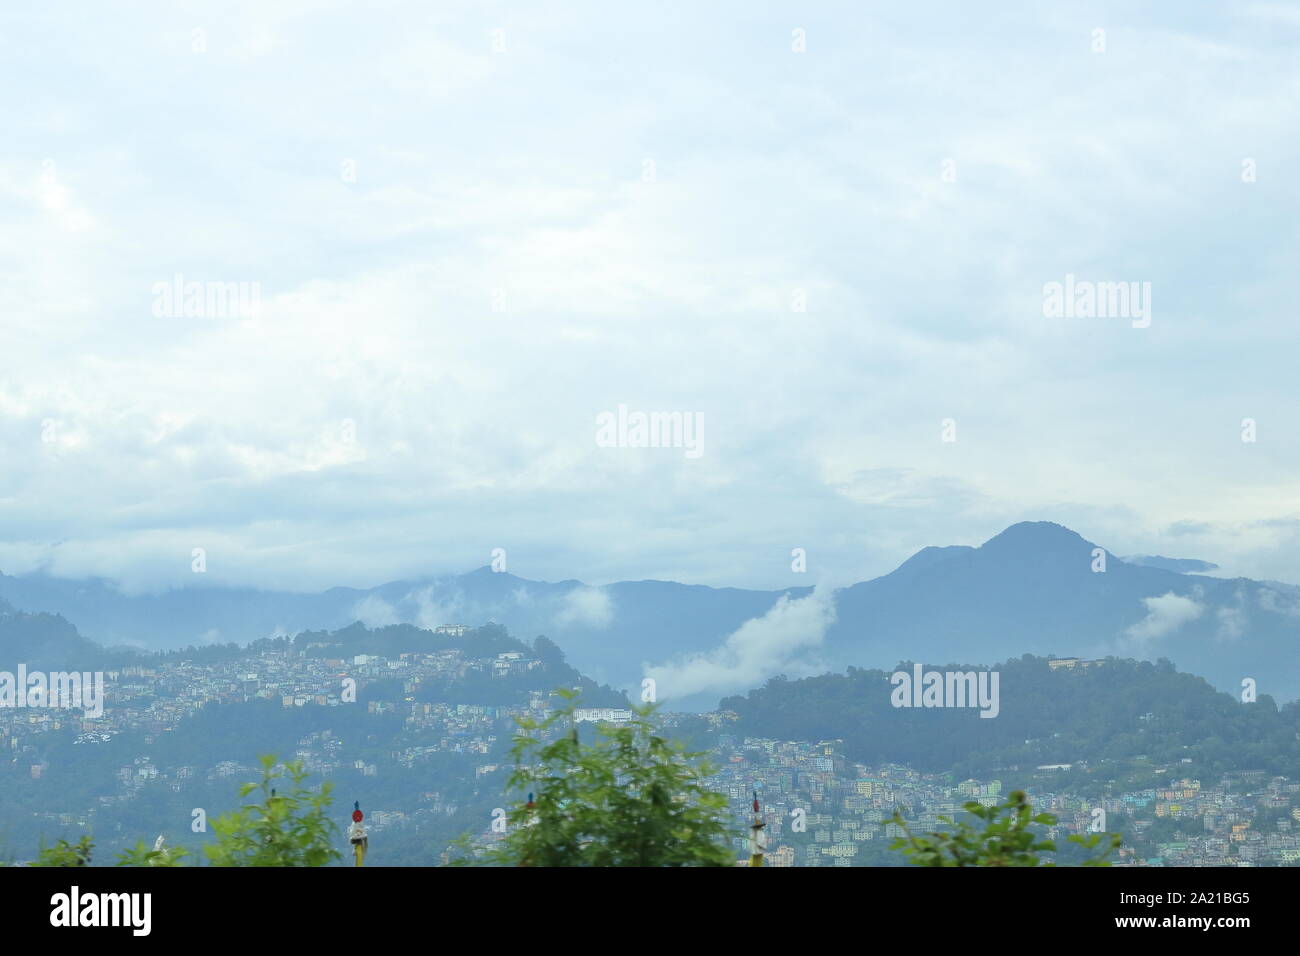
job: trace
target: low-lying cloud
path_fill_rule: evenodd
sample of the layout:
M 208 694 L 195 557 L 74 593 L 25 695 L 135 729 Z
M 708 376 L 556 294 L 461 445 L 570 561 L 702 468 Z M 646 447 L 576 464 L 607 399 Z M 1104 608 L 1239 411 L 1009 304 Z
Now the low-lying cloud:
M 820 584 L 809 596 L 792 600 L 784 594 L 765 615 L 746 621 L 718 647 L 709 651 L 686 655 L 666 664 L 647 667 L 644 673 L 655 680 L 659 697 L 665 699 L 683 698 L 698 693 L 724 694 L 746 690 L 761 684 L 768 678 L 782 672 L 801 677 L 816 670 L 818 665 L 806 652 L 820 645 L 836 618 L 833 589 Z
M 350 615 L 353 619 L 361 622 L 368 628 L 374 629 L 400 623 L 399 615 L 394 607 L 377 595 L 368 595 L 354 606 Z
M 1144 619 L 1124 631 L 1127 637 L 1140 643 L 1162 638 L 1176 631 L 1188 623 L 1198 618 L 1204 613 L 1205 606 L 1190 598 L 1179 595 L 1171 591 L 1161 596 L 1144 598 L 1143 603 L 1148 611 Z
M 561 628 L 574 625 L 595 628 L 605 628 L 612 622 L 614 614 L 613 603 L 607 591 L 603 588 L 582 586 L 574 589 L 564 596 L 561 606 L 554 619 L 555 626 Z

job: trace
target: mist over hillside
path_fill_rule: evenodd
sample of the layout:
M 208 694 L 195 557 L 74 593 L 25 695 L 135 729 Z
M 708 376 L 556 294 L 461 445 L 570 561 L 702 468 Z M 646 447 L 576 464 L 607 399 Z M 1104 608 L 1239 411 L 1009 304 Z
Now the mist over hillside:
M 660 697 L 683 709 L 707 709 L 722 696 L 747 690 L 780 673 L 799 678 L 846 667 L 889 667 L 902 656 L 988 663 L 1023 654 L 1102 657 L 1111 654 L 1149 660 L 1163 657 L 1231 692 L 1248 676 L 1280 701 L 1300 697 L 1300 590 L 1285 584 L 1180 573 L 1209 564 L 1196 558 L 1126 561 L 1068 529 L 1048 521 L 1015 524 L 980 546 L 927 546 L 882 577 L 840 588 L 803 586 L 771 591 L 708 587 L 660 581 L 628 581 L 593 587 L 579 581 L 539 582 L 486 567 L 464 574 L 391 582 L 368 590 L 339 587 L 320 593 L 293 593 L 199 585 L 155 595 L 126 595 L 104 580 L 73 581 L 42 575 L 0 576 L 0 597 L 25 611 L 61 614 L 84 635 L 102 644 L 157 649 L 342 628 L 358 620 L 369 626 L 501 623 L 516 634 L 550 634 L 565 650 L 574 666 L 598 681 L 634 691 L 650 676 Z

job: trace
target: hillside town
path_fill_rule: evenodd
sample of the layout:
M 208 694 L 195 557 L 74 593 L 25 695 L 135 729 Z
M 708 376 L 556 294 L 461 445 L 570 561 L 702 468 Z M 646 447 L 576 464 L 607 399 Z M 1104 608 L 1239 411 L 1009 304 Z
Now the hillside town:
M 722 765 L 715 784 L 730 797 L 738 819 L 745 815 L 751 792 L 757 790 L 770 842 L 768 866 L 844 866 L 885 864 L 888 845 L 903 832 L 889 820 L 897 808 L 915 832 L 945 828 L 939 817 L 956 817 L 971 800 L 986 806 L 1005 800 L 1007 791 L 1000 779 L 952 781 L 948 775 L 923 773 L 900 765 L 863 766 L 844 759 L 838 741 L 813 743 L 737 737 L 721 732 L 713 759 Z M 1106 820 L 1112 830 L 1121 824 L 1154 851 L 1143 855 L 1133 844 L 1121 847 L 1113 866 L 1290 866 L 1300 860 L 1300 782 L 1258 773 L 1232 774 L 1210 786 L 1198 780 L 1178 779 L 1167 785 L 1092 801 L 1045 784 L 1025 788 L 1034 809 L 1055 814 L 1059 823 L 1047 829 L 1047 838 L 1063 843 L 1070 834 L 1086 835 Z M 1147 838 L 1161 820 L 1173 837 L 1153 843 Z M 725 728 L 729 715 L 711 713 L 710 718 Z
M 416 700 L 416 689 L 430 679 L 461 681 L 473 677 L 499 683 L 541 669 L 542 661 L 524 651 L 480 653 L 472 646 L 347 658 L 311 656 L 312 645 L 260 647 L 255 653 L 207 662 L 172 657 L 105 673 L 107 702 L 101 719 L 82 719 L 76 711 L 0 709 L 0 742 L 10 768 L 35 781 L 51 771 L 45 735 L 74 731 L 77 749 L 101 747 L 121 734 L 138 734 L 145 744 L 176 730 L 210 703 L 237 705 L 263 700 L 283 709 L 360 707 L 368 717 L 396 720 L 400 728 L 378 757 L 350 754 L 328 724 L 295 740 L 292 754 L 313 775 L 327 779 L 345 771 L 376 780 L 390 773 L 418 773 L 439 754 L 465 757 L 473 780 L 436 779 L 394 806 L 372 806 L 369 819 L 377 837 L 391 826 L 418 826 L 466 810 L 466 801 L 499 799 L 508 744 L 518 716 L 543 717 L 554 703 L 549 691 L 529 690 L 514 704 Z M 888 865 L 900 862 L 888 846 L 902 831 L 888 820 L 898 809 L 914 830 L 934 830 L 971 800 L 988 806 L 1006 797 L 1002 780 L 958 780 L 897 765 L 866 766 L 845 759 L 840 741 L 794 741 L 737 736 L 735 713 L 664 714 L 667 727 L 705 722 L 713 745 L 709 758 L 718 769 L 710 782 L 731 800 L 741 834 L 752 795 L 757 793 L 769 840 L 768 866 Z M 1051 785 L 1054 767 L 1043 767 L 1027 791 L 1034 806 L 1059 818 L 1048 834 L 1053 840 L 1103 829 L 1123 829 L 1127 838 L 1114 863 L 1126 866 L 1276 866 L 1300 862 L 1300 784 L 1285 777 L 1246 772 L 1211 781 L 1188 779 L 1171 770 L 1165 785 L 1091 800 Z M 219 760 L 208 766 L 161 766 L 143 753 L 113 768 L 111 787 L 80 811 L 33 811 L 37 824 L 92 827 L 102 809 L 129 804 L 152 786 L 179 792 L 194 781 L 241 781 L 253 773 L 253 761 Z M 577 720 L 590 723 L 627 721 L 633 712 L 616 706 L 579 709 Z M 479 840 L 495 838 L 485 815 Z M 444 633 L 463 638 L 467 630 L 451 625 Z M 745 840 L 737 836 L 737 854 L 745 854 Z

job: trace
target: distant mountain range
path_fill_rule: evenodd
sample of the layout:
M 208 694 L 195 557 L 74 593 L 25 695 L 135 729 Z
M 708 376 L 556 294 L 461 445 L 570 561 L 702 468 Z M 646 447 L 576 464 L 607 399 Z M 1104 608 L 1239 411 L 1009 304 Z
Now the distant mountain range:
M 1217 564 L 1196 559 L 1170 558 L 1158 555 L 1131 555 L 1123 558 L 1126 563 L 1159 568 L 1178 572 L 1195 573 L 1210 572 L 1220 568 Z
M 39 574 L 0 577 L 0 598 L 25 611 L 60 613 L 84 635 L 102 644 L 159 649 L 343 627 L 359 619 L 370 626 L 501 623 L 523 639 L 545 634 L 561 645 L 573 666 L 600 682 L 638 690 L 644 675 L 656 678 L 659 696 L 683 708 L 712 708 L 722 696 L 757 687 L 776 672 L 799 677 L 847 667 L 891 667 L 899 660 L 990 662 L 1025 654 L 1100 657 L 1112 654 L 1150 660 L 1165 657 L 1233 694 L 1247 677 L 1281 702 L 1300 697 L 1300 589 L 1291 585 L 1181 573 L 1213 569 L 1209 562 L 1144 556 L 1123 560 L 1057 523 L 1025 522 L 1011 526 L 980 546 L 925 547 L 888 575 L 835 590 L 795 587 L 774 591 L 706 587 L 659 581 L 628 581 L 595 588 L 578 581 L 538 582 L 484 568 L 465 574 L 393 582 L 369 589 L 336 588 L 320 593 L 292 593 L 197 585 L 157 595 L 124 595 L 106 580 L 66 580 Z M 8 656 L 0 625 L 0 656 Z

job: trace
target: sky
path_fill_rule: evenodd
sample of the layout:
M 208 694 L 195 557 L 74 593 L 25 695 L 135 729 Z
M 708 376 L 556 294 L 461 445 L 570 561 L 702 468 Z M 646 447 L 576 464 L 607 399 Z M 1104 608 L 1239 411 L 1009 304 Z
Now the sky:
M 1300 130 L 1300 5 L 1237 3 L 585 4 L 257 3 L 6 4 L 0 14 L 0 571 L 108 577 L 135 591 L 193 584 L 196 547 L 212 582 L 305 590 L 471 570 L 500 556 L 520 577 L 593 583 L 649 578 L 760 588 L 872 578 L 926 545 L 979 544 L 1016 520 L 1056 520 L 1112 551 L 1213 560 L 1227 573 L 1300 583 L 1300 396 L 1296 387 Z M 598 421 L 626 413 L 678 412 L 695 429 L 695 447 L 637 447 L 632 431 L 601 439 Z M 1136 282 L 1130 315 L 1049 314 L 1047 286 Z

